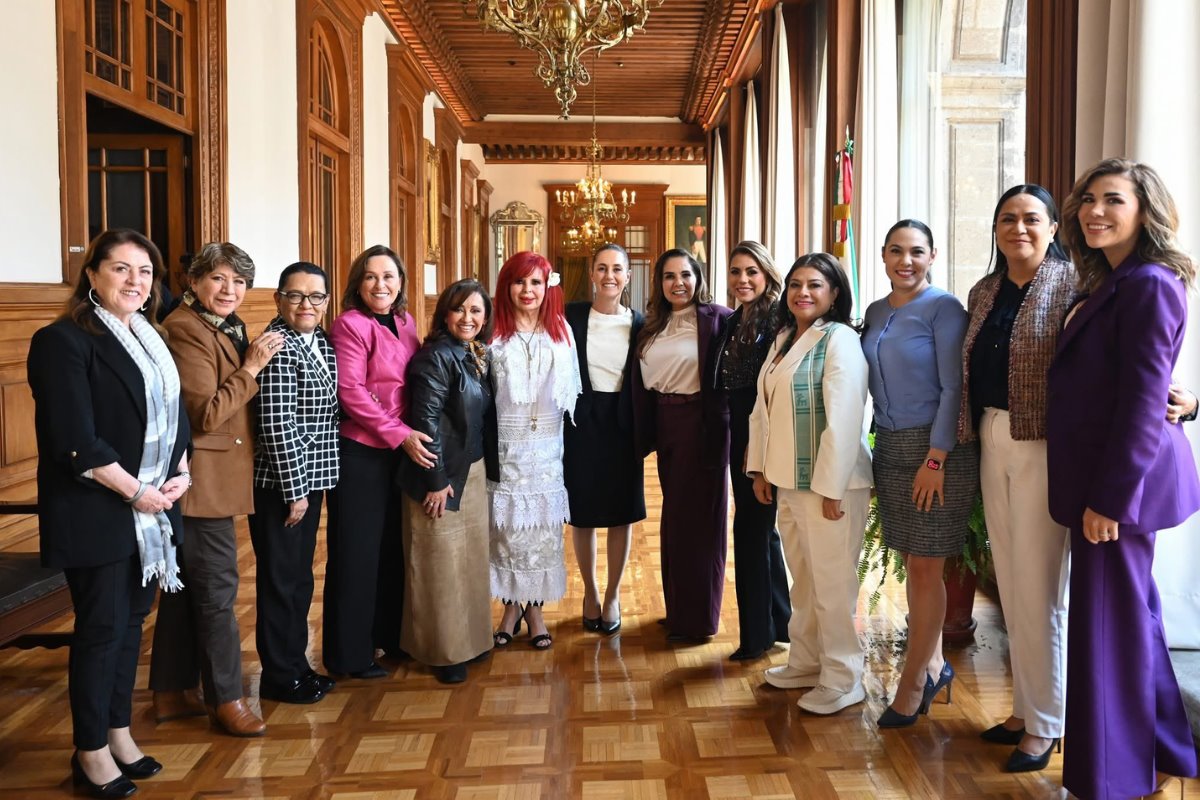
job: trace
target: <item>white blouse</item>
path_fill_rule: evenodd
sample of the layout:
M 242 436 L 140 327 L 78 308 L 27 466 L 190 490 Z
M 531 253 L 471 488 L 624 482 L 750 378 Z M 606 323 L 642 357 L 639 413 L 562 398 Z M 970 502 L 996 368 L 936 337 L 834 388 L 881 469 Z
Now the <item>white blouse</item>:
M 700 374 L 698 328 L 695 304 L 682 310 L 673 312 L 665 328 L 651 341 L 640 360 L 644 387 L 666 394 L 694 394 L 700 391 Z
M 592 389 L 598 392 L 619 392 L 622 386 L 623 372 L 627 358 L 633 318 L 631 309 L 620 306 L 617 314 L 604 314 L 592 308 L 589 313 L 587 333 L 587 370 Z

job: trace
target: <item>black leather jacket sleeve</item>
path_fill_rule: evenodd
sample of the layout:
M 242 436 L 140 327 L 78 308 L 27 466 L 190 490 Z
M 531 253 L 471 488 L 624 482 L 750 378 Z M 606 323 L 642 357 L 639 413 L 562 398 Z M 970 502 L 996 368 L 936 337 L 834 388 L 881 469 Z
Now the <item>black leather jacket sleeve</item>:
M 410 427 L 431 437 L 431 441 L 425 443 L 426 449 L 436 457 L 435 466 L 427 469 L 418 468 L 405 470 L 409 475 L 422 474 L 422 491 L 440 491 L 450 483 L 446 468 L 444 435 L 442 429 L 444 423 L 443 414 L 452 385 L 458 384 L 452 373 L 457 371 L 453 354 L 444 348 L 434 345 L 422 348 L 410 361 L 407 372 L 407 381 L 410 393 L 409 415 L 408 423 Z M 405 467 L 416 467 L 410 463 Z

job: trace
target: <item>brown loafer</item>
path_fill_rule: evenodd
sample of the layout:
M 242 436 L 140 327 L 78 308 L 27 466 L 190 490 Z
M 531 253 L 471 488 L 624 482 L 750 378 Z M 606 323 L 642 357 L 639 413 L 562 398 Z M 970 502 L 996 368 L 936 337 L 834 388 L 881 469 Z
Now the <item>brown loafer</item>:
M 265 722 L 254 714 L 247 705 L 244 698 L 239 699 L 218 705 L 211 713 L 211 719 L 216 726 L 230 735 L 240 737 L 253 737 L 265 735 L 267 728 Z
M 156 722 L 161 723 L 182 718 L 202 716 L 206 715 L 206 710 L 200 699 L 198 690 L 193 689 L 181 691 L 153 691 L 153 705 Z

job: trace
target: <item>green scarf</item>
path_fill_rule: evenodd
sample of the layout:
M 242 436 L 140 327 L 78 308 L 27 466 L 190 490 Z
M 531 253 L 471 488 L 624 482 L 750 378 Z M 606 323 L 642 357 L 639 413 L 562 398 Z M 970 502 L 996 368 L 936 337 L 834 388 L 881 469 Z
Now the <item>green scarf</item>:
M 813 469 L 817 459 L 820 438 L 826 426 L 826 413 L 822 382 L 829 336 L 836 322 L 823 332 L 822 337 L 805 355 L 793 374 L 792 386 L 795 421 L 795 472 L 797 489 L 810 489 Z

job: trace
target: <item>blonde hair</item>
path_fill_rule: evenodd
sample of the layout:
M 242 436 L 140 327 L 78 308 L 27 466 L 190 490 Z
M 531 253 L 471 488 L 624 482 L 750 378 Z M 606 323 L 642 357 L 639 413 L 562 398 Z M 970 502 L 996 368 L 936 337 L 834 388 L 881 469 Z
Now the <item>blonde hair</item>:
M 1143 262 L 1160 264 L 1171 270 L 1190 288 L 1194 287 L 1196 279 L 1196 264 L 1180 246 L 1176 238 L 1178 227 L 1178 214 L 1174 201 L 1157 172 L 1147 165 L 1127 159 L 1109 158 L 1094 165 L 1079 178 L 1063 206 L 1062 237 L 1075 264 L 1080 290 L 1093 292 L 1113 269 L 1102 250 L 1088 247 L 1079 219 L 1083 196 L 1096 178 L 1112 175 L 1124 176 L 1133 184 L 1139 204 L 1142 220 L 1134 252 Z

